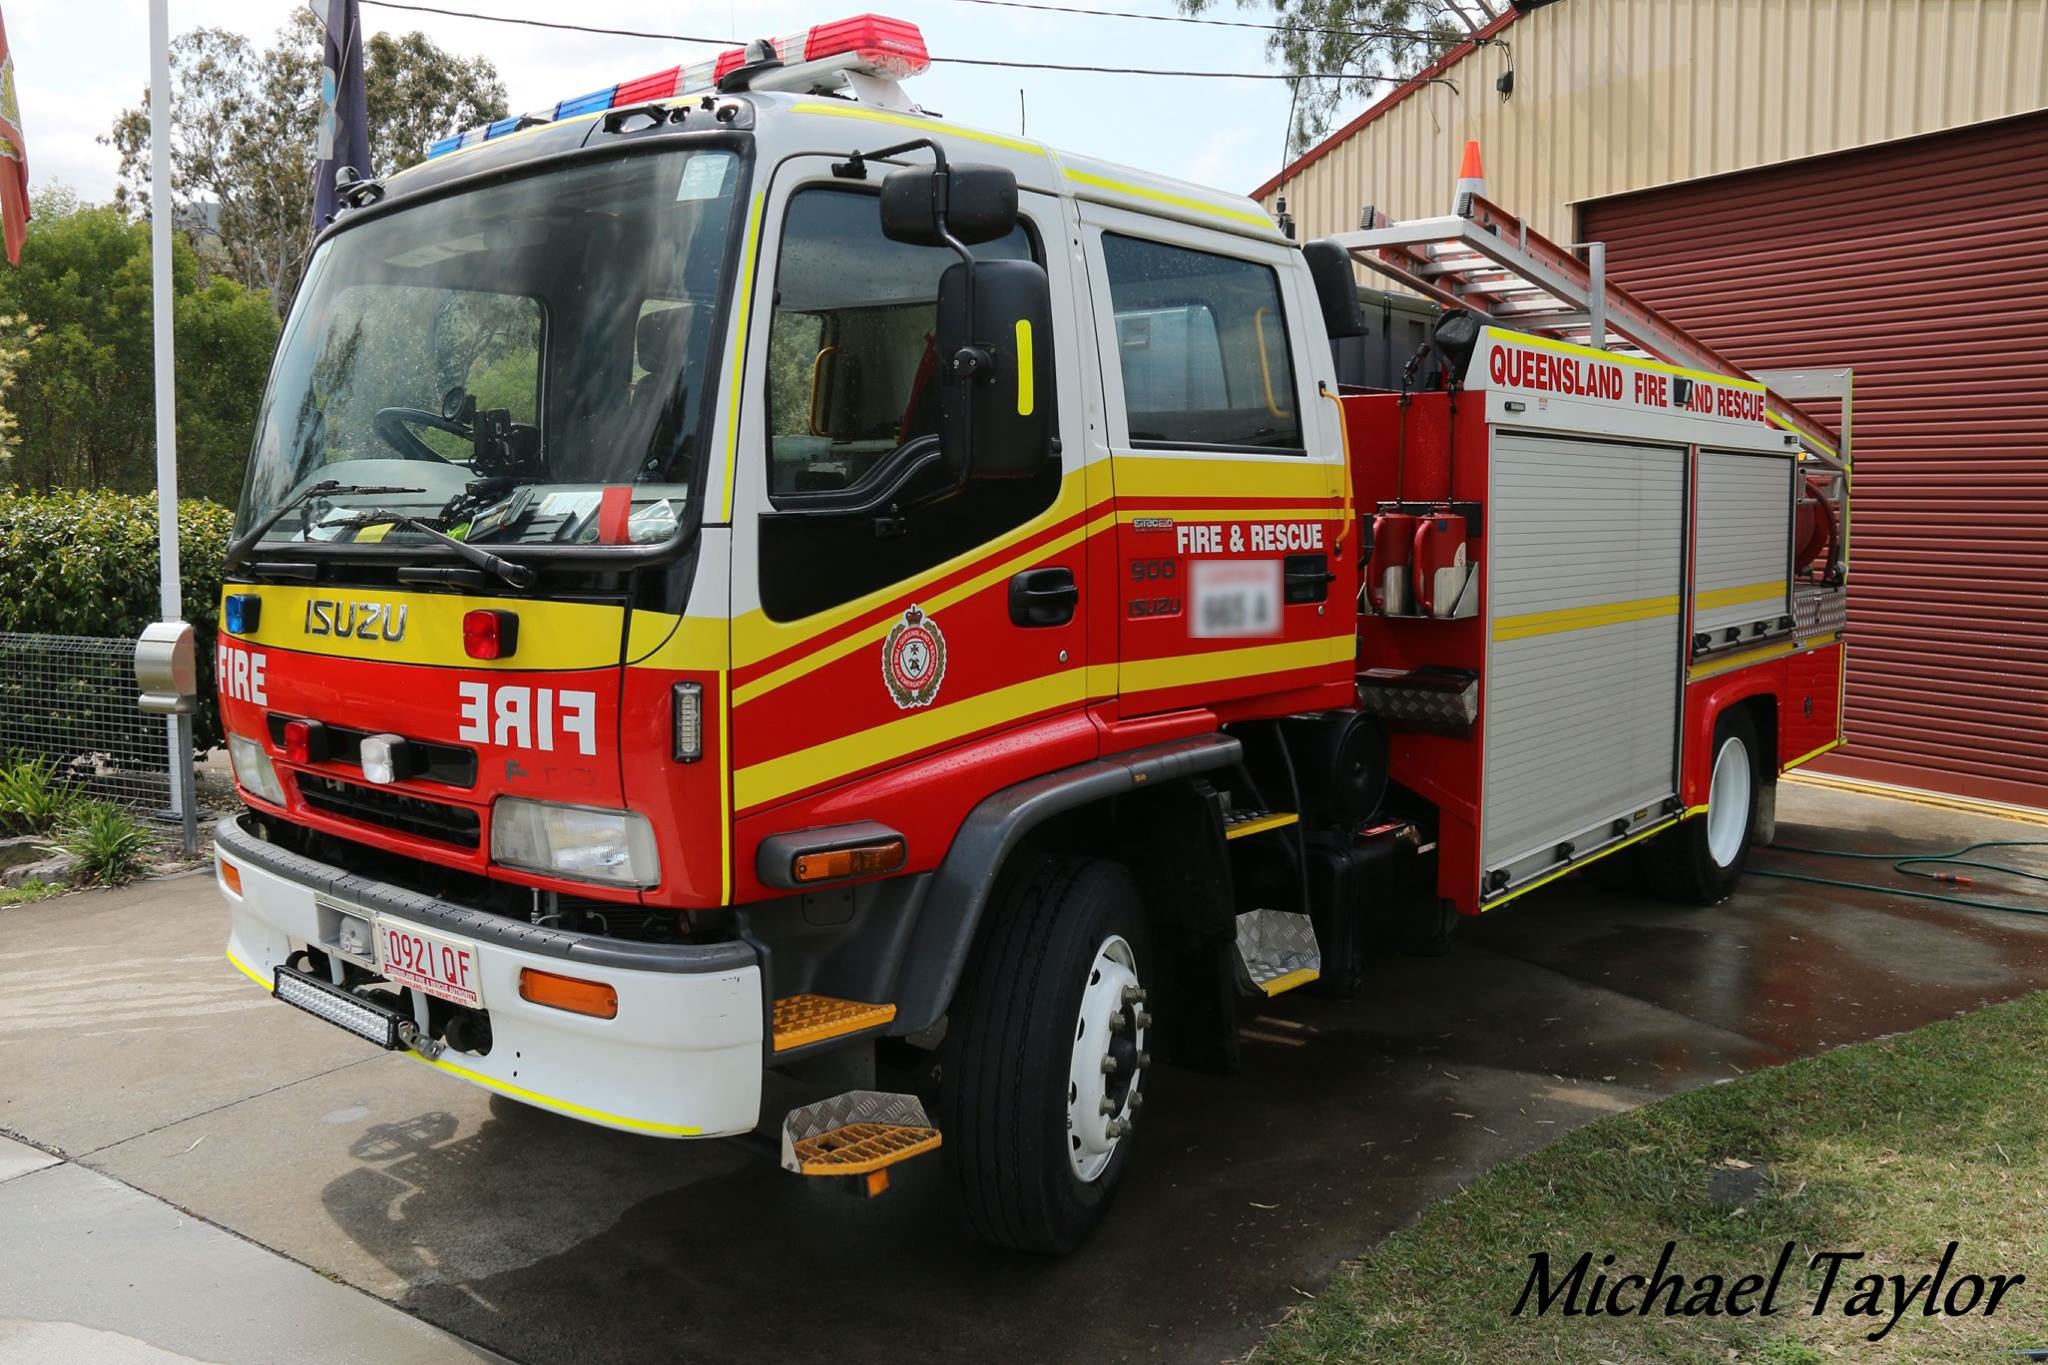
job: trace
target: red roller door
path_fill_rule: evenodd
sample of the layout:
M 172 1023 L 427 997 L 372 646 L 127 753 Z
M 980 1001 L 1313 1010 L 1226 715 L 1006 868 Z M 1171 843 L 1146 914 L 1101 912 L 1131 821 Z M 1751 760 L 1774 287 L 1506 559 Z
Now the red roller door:
M 2048 112 L 1871 148 L 1590 203 L 1581 209 L 1582 239 L 1607 242 L 1609 275 L 1739 362 L 1753 368 L 1853 367 L 1855 373 L 1853 522 L 1846 747 L 1823 765 L 1845 774 L 2048 808 Z

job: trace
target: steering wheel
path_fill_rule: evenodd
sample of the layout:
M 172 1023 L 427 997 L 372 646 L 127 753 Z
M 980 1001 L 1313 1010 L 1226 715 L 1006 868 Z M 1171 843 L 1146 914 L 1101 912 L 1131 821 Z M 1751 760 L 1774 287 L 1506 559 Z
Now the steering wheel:
M 426 426 L 468 439 L 474 435 L 468 424 L 432 411 L 407 407 L 387 407 L 377 411 L 373 418 L 373 429 L 382 440 L 400 453 L 403 458 L 452 464 L 457 463 L 438 453 L 411 430 L 409 424 Z

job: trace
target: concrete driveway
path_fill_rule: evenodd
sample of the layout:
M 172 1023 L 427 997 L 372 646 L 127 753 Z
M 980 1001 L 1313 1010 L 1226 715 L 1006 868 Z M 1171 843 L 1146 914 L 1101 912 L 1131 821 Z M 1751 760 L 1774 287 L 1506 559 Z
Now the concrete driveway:
M 409 1339 L 380 1359 L 471 1359 L 470 1342 L 530 1363 L 591 1359 L 917 1361 L 1210 1361 L 1240 1353 L 1336 1267 L 1475 1175 L 1599 1116 L 1826 1048 L 1899 1030 L 2048 985 L 2048 921 L 1753 877 L 1722 907 L 1684 911 L 1574 878 L 1467 926 L 1449 958 L 1382 962 L 1354 1002 L 1284 996 L 1246 1026 L 1245 1072 L 1231 1081 L 1171 1072 L 1158 1076 L 1127 1191 L 1090 1246 L 1062 1262 L 992 1252 L 965 1239 L 948 1220 L 935 1162 L 900 1167 L 891 1194 L 868 1204 L 796 1179 L 733 1144 L 675 1144 L 590 1128 L 467 1088 L 269 1001 L 221 959 L 225 915 L 205 877 L 0 911 L 0 1127 L 68 1161 L 0 1181 L 0 1225 L 21 1225 L 32 1181 L 94 1181 L 154 1199 L 362 1293 L 329 1307 L 372 1333 L 433 1324 L 460 1338 Z M 1948 849 L 1980 838 L 2048 839 L 2048 829 L 1790 783 L 1781 791 L 1780 842 L 1852 848 Z M 0 1357 L 6 1321 L 58 1317 L 214 1359 L 283 1359 L 237 1338 L 200 1350 L 150 1334 L 128 1258 L 67 1261 L 74 1293 L 53 1297 L 42 1259 L 11 1234 L 0 1245 Z M 1866 880 L 1894 880 L 1885 863 L 1826 863 L 1771 851 L 1758 864 Z M 284 1309 L 243 1297 L 232 1306 L 281 1333 L 298 1331 Z M 180 1254 L 166 1232 L 157 1257 Z

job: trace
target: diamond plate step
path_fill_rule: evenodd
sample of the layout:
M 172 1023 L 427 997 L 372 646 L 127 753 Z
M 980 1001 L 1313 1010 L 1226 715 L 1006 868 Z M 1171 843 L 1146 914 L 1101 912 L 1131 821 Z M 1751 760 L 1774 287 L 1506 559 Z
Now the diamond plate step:
M 789 1111 L 783 1122 L 781 1165 L 786 1169 L 807 1176 L 863 1176 L 940 1147 L 941 1134 L 931 1126 L 920 1101 L 915 1096 L 875 1091 L 853 1091 Z
M 1310 918 L 1306 914 L 1260 909 L 1238 916 L 1236 943 L 1241 984 L 1269 997 L 1307 984 L 1320 978 L 1320 950 Z
M 772 1024 L 774 1050 L 783 1051 L 881 1026 L 892 1021 L 897 1013 L 895 1004 L 876 1004 L 812 994 L 799 994 L 774 1001 Z

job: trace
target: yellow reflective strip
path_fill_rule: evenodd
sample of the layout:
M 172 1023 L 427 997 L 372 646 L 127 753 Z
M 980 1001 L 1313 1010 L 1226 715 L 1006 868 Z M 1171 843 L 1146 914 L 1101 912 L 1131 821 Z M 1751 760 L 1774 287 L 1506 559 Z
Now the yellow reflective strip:
M 227 960 L 238 970 L 269 993 L 273 991 L 273 983 L 265 978 L 244 962 L 229 948 L 225 953 Z
M 1034 374 L 1032 326 L 1028 320 L 1019 318 L 1015 325 L 1017 357 L 1017 415 L 1030 416 L 1034 407 Z
M 1320 979 L 1320 971 L 1315 968 L 1299 968 L 1274 978 L 1262 984 L 1263 993 L 1269 998 Z
M 1797 435 L 1827 456 L 1830 460 L 1840 460 L 1836 449 L 1817 438 L 1806 435 L 1802 429 L 1775 411 L 1767 408 L 1765 417 L 1769 423 Z
M 1781 772 L 1789 772 L 1842 745 L 1843 741 L 1838 737 L 1796 758 L 1782 765 Z
M 1120 665 L 1121 690 L 1127 694 L 1348 662 L 1355 657 L 1355 640 L 1349 634 L 1285 643 L 1167 657 L 1127 660 Z
M 1681 376 L 1761 393 L 1767 388 L 1761 382 L 1713 372 L 1682 367 L 1655 359 L 1631 357 L 1574 343 L 1518 332 L 1505 328 L 1491 328 L 1505 341 L 1598 360 L 1631 368 Z
M 1255 818 L 1225 827 L 1226 841 L 1252 836 L 1275 829 L 1290 826 L 1298 822 L 1299 813 L 1281 812 Z
M 1748 665 L 1770 661 L 1791 654 L 1799 648 L 1797 644 L 1788 641 L 1763 646 L 1687 667 L 1687 682 L 1693 682 L 1719 675 Z
M 731 360 L 730 398 L 727 415 L 726 464 L 720 521 L 730 523 L 736 473 L 738 440 L 753 280 L 765 195 L 757 192 L 752 200 L 739 279 L 736 289 L 738 296 L 735 342 Z
M 854 119 L 917 129 L 940 139 L 959 139 L 997 146 L 1035 156 L 1044 156 L 1045 150 L 1041 144 L 975 129 L 951 125 L 934 119 L 891 113 L 845 102 L 801 103 L 790 106 L 790 112 Z
M 1273 222 L 1266 214 L 1223 206 L 1173 192 L 1133 183 L 1120 181 L 1089 172 L 1067 168 L 1063 172 L 1067 180 L 1149 201 L 1198 212 L 1229 221 L 1243 223 L 1269 231 L 1277 231 Z
M 1747 604 L 1784 598 L 1788 585 L 1786 579 L 1770 582 L 1700 591 L 1695 594 L 1696 607 L 1706 609 Z
M 660 1123 L 616 1114 L 553 1097 L 497 1079 L 443 1059 L 429 1059 L 412 1050 L 404 1054 L 413 1059 L 511 1097 L 571 1115 L 648 1133 L 676 1136 L 696 1136 L 702 1133 L 701 1127 Z
M 1085 674 L 1072 668 L 908 715 L 903 718 L 737 770 L 733 778 L 735 808 L 747 810 L 798 791 L 843 778 L 883 762 L 1067 704 L 1078 705 L 1084 698 Z
M 1498 618 L 1493 624 L 1492 639 L 1499 642 L 1660 618 L 1677 614 L 1679 601 L 1674 595 L 1582 607 L 1557 609 Z
M 1201 457 L 1168 453 L 1118 451 L 1111 462 L 1118 497 L 1200 497 L 1289 498 L 1336 501 L 1331 485 L 1332 463 L 1297 455 Z M 1335 509 L 1324 508 L 1325 516 Z
M 616 667 L 620 661 L 623 608 L 614 605 L 383 590 L 266 585 L 253 589 L 237 586 L 234 591 L 255 591 L 265 603 L 260 628 L 254 636 L 235 637 L 238 645 L 253 650 L 280 649 L 378 662 L 460 667 L 472 670 L 543 671 Z M 495 661 L 469 658 L 463 646 L 462 617 L 475 608 L 515 612 L 521 623 L 519 646 L 513 656 Z M 340 604 L 332 624 L 334 632 L 350 623 L 349 606 L 355 605 L 354 628 L 367 634 L 308 634 L 309 609 L 313 603 Z M 386 636 L 402 609 L 405 624 L 398 640 Z M 378 608 L 377 621 L 370 623 L 367 608 Z
M 717 707 L 714 713 L 721 727 L 717 738 L 720 762 L 718 787 L 721 852 L 721 904 L 730 904 L 732 899 L 733 875 L 732 830 L 732 751 L 731 694 L 729 675 L 721 669 L 717 677 Z
M 1495 909 L 1521 896 L 1579 870 L 1607 856 L 1675 825 L 1681 817 L 1673 817 L 1646 828 L 1629 837 L 1596 852 L 1567 866 L 1556 869 L 1496 899 L 1482 902 L 1480 907 L 1482 911 Z M 1688 817 L 1705 807 L 1700 807 L 1686 813 Z

